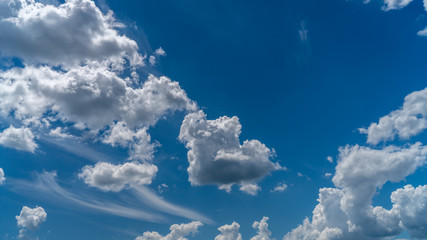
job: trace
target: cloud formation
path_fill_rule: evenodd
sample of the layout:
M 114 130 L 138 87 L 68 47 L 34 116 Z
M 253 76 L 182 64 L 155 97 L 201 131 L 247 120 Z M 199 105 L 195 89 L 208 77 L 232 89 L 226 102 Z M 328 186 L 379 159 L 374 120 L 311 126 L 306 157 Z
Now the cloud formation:
M 234 222 L 230 225 L 224 225 L 218 228 L 218 229 L 221 233 L 220 234 L 216 236 L 214 240 L 242 240 L 242 236 L 239 232 L 240 226 L 238 223 Z
M 171 203 L 162 198 L 143 186 L 134 186 L 126 192 L 122 192 L 121 196 L 127 196 L 126 200 L 122 199 L 117 199 L 111 200 L 108 194 L 104 193 L 102 198 L 90 191 L 88 192 L 84 189 L 68 188 L 60 186 L 57 181 L 57 174 L 53 172 L 36 173 L 36 178 L 28 181 L 8 178 L 9 183 L 14 186 L 13 191 L 25 196 L 55 204 L 63 208 L 68 208 L 73 211 L 90 211 L 133 219 L 151 222 L 160 222 L 165 221 L 165 217 L 160 212 L 195 220 L 199 220 L 208 223 L 213 221 L 198 213 L 177 205 Z M 134 199 L 134 201 L 127 201 L 130 199 Z
M 420 133 L 427 128 L 427 88 L 422 90 L 413 92 L 405 97 L 403 105 L 400 109 L 393 111 L 387 115 L 380 118 L 378 123 L 373 123 L 367 128 L 363 128 L 359 129 L 361 133 L 367 134 L 367 142 L 371 144 L 377 144 L 382 141 L 388 141 L 392 140 L 397 136 L 400 138 L 405 140 Z
M 0 185 L 2 185 L 6 179 L 5 176 L 4 171 L 1 167 L 0 170 Z
M 255 221 L 252 226 L 253 228 L 257 229 L 257 235 L 251 238 L 251 240 L 271 240 L 271 238 L 270 238 L 272 234 L 270 230 L 268 229 L 268 225 L 267 220 L 268 222 L 269 218 L 264 216 L 261 221 Z
M 288 188 L 287 184 L 283 183 L 278 183 L 273 190 L 270 191 L 273 192 L 283 192 Z
M 237 117 L 221 117 L 215 120 L 207 120 L 204 111 L 198 111 L 187 115 L 182 123 L 179 138 L 184 143 L 189 150 L 187 155 L 190 166 L 188 167 L 189 179 L 192 185 L 199 185 L 214 184 L 225 190 L 230 191 L 233 184 L 237 184 L 241 185 L 241 190 L 254 195 L 259 189 L 255 182 L 275 170 L 283 169 L 279 164 L 271 161 L 274 152 L 268 148 L 258 140 L 247 140 L 240 144 L 239 138 L 241 131 L 241 125 Z
M 194 235 L 198 232 L 198 228 L 204 225 L 200 222 L 198 221 L 194 221 L 186 224 L 175 224 L 170 227 L 170 233 L 165 236 L 160 235 L 158 232 L 144 232 L 142 236 L 137 237 L 135 240 L 189 240 L 186 237 L 190 235 Z
M 34 141 L 34 136 L 29 128 L 24 127 L 24 126 L 20 128 L 16 128 L 12 126 L 9 127 L 2 132 L 0 134 L 0 145 L 10 148 L 23 151 L 34 152 L 38 146 Z
M 380 206 L 372 207 L 372 199 L 376 192 L 387 182 L 399 182 L 403 180 L 409 175 L 414 173 L 417 168 L 425 165 L 427 156 L 427 148 L 418 143 L 405 147 L 388 146 L 382 149 L 373 149 L 368 147 L 354 146 L 347 146 L 340 149 L 340 154 L 333 182 L 336 188 L 324 188 L 319 190 L 319 203 L 314 210 L 311 222 L 307 219 L 298 227 L 284 237 L 284 240 L 299 239 L 375 239 L 397 235 L 402 229 L 399 223 L 402 219 L 396 207 L 387 210 Z
M 384 0 L 384 3 L 383 10 L 387 11 L 392 10 L 400 9 L 405 7 L 410 4 L 413 0 Z
M 31 230 L 35 230 L 42 226 L 40 225 L 46 221 L 47 215 L 44 209 L 43 208 L 38 206 L 34 208 L 30 208 L 26 206 L 23 206 L 19 216 L 16 216 L 17 224 L 20 229 L 19 237 L 24 238 L 27 229 Z
M 101 66 L 90 66 L 89 65 L 74 68 L 66 72 L 53 70 L 49 67 L 36 67 L 14 68 L 0 73 L 0 109 L 3 116 L 11 114 L 16 118 L 25 122 L 40 122 L 48 111 L 52 111 L 51 117 L 67 122 L 81 123 L 92 129 L 98 129 L 117 121 L 123 121 L 130 127 L 143 126 L 152 126 L 167 112 L 188 109 L 196 109 L 195 103 L 191 101 L 177 83 L 166 77 L 157 78 L 151 74 L 140 88 L 133 88 L 129 86 L 125 79 L 120 78 L 115 72 Z
M 156 166 L 148 163 L 142 164 L 135 162 L 129 162 L 119 165 L 115 165 L 105 162 L 99 162 L 93 166 L 85 166 L 79 176 L 84 182 L 90 186 L 98 188 L 104 191 L 109 191 L 118 192 L 129 186 L 134 185 L 142 185 L 151 184 L 152 180 L 155 176 L 158 170 Z
M 102 13 L 92 0 L 68 0 L 57 6 L 29 0 L 14 0 L 10 1 L 2 0 L 0 4 L 0 32 L 7 33 L 0 36 L 0 53 L 4 56 L 21 58 L 27 63 L 45 63 L 53 65 L 72 65 L 84 63 L 90 61 L 103 61 L 108 60 L 108 64 L 122 65 L 126 59 L 133 66 L 143 65 L 143 58 L 138 52 L 138 46 L 136 42 L 118 33 L 117 28 L 124 26 L 115 20 L 111 11 L 106 14 Z

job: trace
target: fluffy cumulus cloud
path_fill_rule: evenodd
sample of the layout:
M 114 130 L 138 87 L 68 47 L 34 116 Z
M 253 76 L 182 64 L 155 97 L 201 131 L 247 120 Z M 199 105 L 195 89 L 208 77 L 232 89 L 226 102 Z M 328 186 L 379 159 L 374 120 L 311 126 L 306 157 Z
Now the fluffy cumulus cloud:
M 104 67 L 84 65 L 66 72 L 54 70 L 48 67 L 37 67 L 15 68 L 0 73 L 0 109 L 3 116 L 13 115 L 16 119 L 31 121 L 40 120 L 48 111 L 62 121 L 85 123 L 89 128 L 101 128 L 115 121 L 124 121 L 129 127 L 133 127 L 142 125 L 151 126 L 168 111 L 195 109 L 195 104 L 187 96 L 184 90 L 180 88 L 179 84 L 166 77 L 157 78 L 151 74 L 140 88 L 134 88 L 129 86 L 125 79 L 120 78 L 117 74 Z
M 150 160 L 156 144 L 152 142 L 147 130 L 159 120 L 167 114 L 180 110 L 197 110 L 196 104 L 188 98 L 177 82 L 172 81 L 168 78 L 149 75 L 145 81 L 140 81 L 136 68 L 143 66 L 143 58 L 140 53 L 136 42 L 121 34 L 119 28 L 126 27 L 115 20 L 111 11 L 103 12 L 90 0 L 69 0 L 55 5 L 32 0 L 0 0 L 0 31 L 9 33 L 0 35 L 0 57 L 17 57 L 24 63 L 23 67 L 11 67 L 0 71 L 0 114 L 2 118 L 12 118 L 24 126 L 26 130 L 21 129 L 21 133 L 26 133 L 28 139 L 33 139 L 31 132 L 46 133 L 51 137 L 73 139 L 73 134 L 87 134 L 108 144 L 129 149 L 130 160 Z M 33 152 L 37 145 L 31 144 L 19 149 Z M 154 51 L 154 56 L 165 56 L 164 50 L 160 48 Z M 11 146 L 8 141 L 14 138 L 5 139 L 2 145 Z M 57 124 L 67 124 L 68 128 L 62 128 Z M 4 135 L 13 131 L 4 131 Z M 103 133 L 100 137 L 97 133 Z
M 1 167 L 0 170 L 0 185 L 2 185 L 6 179 L 5 176 L 4 171 Z
M 108 61 L 113 64 L 120 65 L 126 60 L 133 66 L 142 65 L 142 58 L 138 51 L 138 46 L 136 42 L 118 33 L 117 28 L 123 26 L 114 19 L 112 12 L 102 13 L 92 0 L 68 0 L 57 6 L 46 4 L 32 0 L 0 0 L 0 31 L 9 33 L 0 35 L 0 53 L 4 56 L 18 57 L 29 63 L 40 63 L 72 65 L 88 61 Z
M 181 127 L 179 138 L 184 143 L 189 150 L 187 155 L 190 166 L 188 167 L 189 179 L 193 185 L 197 185 L 214 184 L 219 185 L 221 189 L 230 190 L 233 184 L 241 184 L 241 190 L 253 195 L 260 190 L 254 182 L 264 177 L 272 171 L 282 169 L 279 164 L 271 161 L 273 152 L 258 140 L 246 140 L 241 144 L 239 138 L 241 131 L 241 125 L 237 117 L 221 117 L 215 120 L 207 120 L 203 110 L 186 115 Z
M 199 221 L 193 221 L 193 222 L 186 224 L 175 224 L 170 227 L 170 233 L 165 236 L 160 235 L 158 232 L 144 232 L 142 236 L 137 237 L 135 240 L 189 240 L 186 237 L 190 235 L 195 235 L 198 231 L 199 227 L 203 226 L 203 224 Z
M 107 131 L 103 140 L 104 143 L 110 144 L 113 146 L 129 147 L 129 159 L 134 160 L 147 160 L 151 159 L 156 145 L 151 142 L 151 137 L 147 132 L 147 128 L 143 127 L 134 131 L 127 127 L 125 122 L 121 121 L 111 125 L 109 130 Z
M 27 229 L 31 230 L 35 230 L 39 228 L 43 222 L 44 223 L 46 221 L 47 215 L 44 209 L 41 207 L 30 208 L 26 206 L 23 206 L 19 216 L 16 216 L 17 224 L 20 229 L 21 227 L 19 237 L 22 238 L 25 236 L 25 232 Z
M 401 209 L 405 207 L 401 200 L 404 195 L 409 196 L 411 191 L 393 193 L 392 200 L 395 204 L 389 211 L 380 206 L 372 206 L 372 199 L 376 192 L 387 182 L 399 182 L 426 163 L 427 148 L 418 143 L 405 147 L 399 147 L 389 146 L 382 149 L 373 149 L 368 147 L 348 146 L 340 149 L 340 155 L 333 180 L 336 188 L 322 188 L 319 193 L 319 203 L 313 212 L 312 220 L 307 219 L 298 227 L 284 237 L 285 240 L 298 239 L 376 239 L 394 236 L 402 231 L 401 223 L 405 222 Z M 413 218 L 421 217 L 424 210 L 422 206 L 412 209 Z M 409 223 L 406 228 L 410 229 Z
M 38 145 L 34 142 L 34 136 L 29 128 L 24 127 L 18 128 L 16 128 L 12 126 L 9 127 L 2 132 L 0 134 L 0 145 L 5 146 L 3 147 L 13 148 L 17 150 L 32 152 L 34 152 Z
M 239 232 L 240 226 L 238 223 L 234 222 L 230 225 L 224 225 L 218 228 L 218 229 L 221 233 L 220 234 L 216 236 L 214 240 L 242 240 L 242 236 Z
M 117 192 L 122 190 L 126 187 L 133 185 L 142 185 L 151 184 L 152 180 L 156 174 L 158 170 L 156 166 L 152 164 L 145 163 L 129 162 L 119 165 L 114 165 L 109 163 L 103 162 L 99 162 L 93 166 L 85 166 L 79 176 L 84 182 L 90 186 L 98 188 L 104 191 L 112 191 Z
M 271 238 L 270 238 L 272 234 L 270 230 L 268 229 L 268 225 L 267 221 L 270 219 L 267 217 L 263 217 L 261 221 L 255 221 L 252 226 L 253 228 L 257 229 L 257 235 L 251 238 L 251 240 L 271 240 Z
M 408 185 L 403 188 L 394 191 L 391 196 L 391 200 L 393 203 L 393 207 L 400 215 L 402 224 L 403 224 L 413 237 L 421 239 L 427 238 L 427 220 L 425 217 L 427 213 L 427 187 L 426 185 L 415 188 L 411 185 Z
M 27 126 L 32 127 L 38 126 L 49 127 L 51 122 L 60 121 L 74 124 L 75 128 L 86 128 L 97 131 L 106 127 L 111 127 L 104 137 L 104 142 L 116 146 L 129 147 L 131 159 L 150 159 L 155 145 L 149 143 L 151 139 L 147 132 L 147 127 L 154 125 L 159 119 L 169 112 L 180 110 L 193 110 L 197 108 L 196 104 L 188 98 L 184 90 L 180 88 L 179 84 L 166 77 L 156 77 L 152 75 L 139 87 L 135 88 L 129 85 L 127 80 L 119 77 L 117 73 L 107 68 L 95 64 L 76 67 L 66 72 L 55 70 L 49 67 L 35 67 L 15 68 L 0 72 L 0 112 L 3 117 L 11 116 L 20 121 Z M 59 132 L 57 128 L 50 133 L 69 137 L 69 133 Z M 34 145 L 24 150 L 33 151 Z
M 416 91 L 406 96 L 403 105 L 400 109 L 393 111 L 389 114 L 380 118 L 378 123 L 373 123 L 367 128 L 360 129 L 361 132 L 367 134 L 367 142 L 373 144 L 377 144 L 382 141 L 392 140 L 397 136 L 402 139 L 407 139 L 418 134 L 427 128 L 427 88 L 420 91 Z

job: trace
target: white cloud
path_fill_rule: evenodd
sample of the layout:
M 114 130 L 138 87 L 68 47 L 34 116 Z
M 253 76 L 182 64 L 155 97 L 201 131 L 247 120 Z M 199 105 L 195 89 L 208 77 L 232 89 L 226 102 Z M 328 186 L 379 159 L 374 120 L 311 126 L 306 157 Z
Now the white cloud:
M 156 63 L 156 57 L 153 55 L 152 54 L 149 58 L 149 62 L 151 65 L 155 65 Z
M 157 60 L 157 58 L 162 56 L 166 56 L 166 52 L 160 47 L 154 51 L 153 55 L 150 56 L 148 62 L 149 60 L 149 62 L 152 66 L 156 64 Z
M 128 199 L 133 199 L 133 201 L 118 201 L 117 199 L 111 200 L 105 195 L 98 197 L 98 195 L 93 195 L 93 191 L 85 191 L 75 187 L 69 188 L 65 188 L 59 185 L 56 179 L 57 174 L 54 172 L 45 172 L 41 174 L 36 173 L 36 178 L 31 180 L 13 179 L 9 180 L 10 184 L 14 186 L 13 191 L 25 196 L 30 199 L 35 199 L 56 205 L 61 208 L 73 211 L 78 211 L 87 213 L 87 211 L 96 212 L 138 220 L 158 223 L 167 220 L 161 213 L 151 211 L 156 210 L 161 212 L 194 220 L 199 220 L 208 223 L 214 222 L 198 213 L 177 205 L 173 204 L 158 196 L 144 186 L 135 186 L 127 191 L 120 194 Z
M 2 185 L 6 179 L 5 176 L 4 171 L 1 167 L 0 170 L 0 185 Z
M 142 236 L 137 237 L 135 240 L 187 240 L 186 236 L 193 235 L 194 235 L 198 232 L 198 228 L 204 225 L 200 222 L 198 221 L 194 221 L 187 224 L 175 224 L 170 227 L 171 232 L 165 236 L 161 236 L 158 232 L 144 232 Z
M 154 55 L 159 56 L 166 56 L 166 53 L 163 48 L 160 47 L 154 51 Z
M 380 206 L 372 207 L 372 199 L 376 192 L 387 182 L 400 182 L 407 176 L 414 173 L 416 169 L 426 164 L 427 148 L 418 143 L 406 147 L 398 147 L 390 146 L 379 150 L 366 147 L 354 146 L 347 146 L 340 149 L 340 155 L 333 182 L 337 188 L 324 188 L 319 190 L 319 203 L 314 210 L 311 222 L 307 219 L 297 228 L 285 236 L 284 240 L 299 239 L 375 239 L 394 236 L 401 232 L 401 224 L 402 218 L 396 207 L 387 210 Z
M 58 127 L 54 129 L 52 129 L 50 130 L 49 135 L 53 137 L 63 139 L 67 139 L 74 138 L 74 136 L 70 134 L 64 132 L 64 129 L 62 127 Z
M 417 34 L 418 36 L 427 37 L 427 27 L 425 28 L 424 29 L 417 32 Z
M 255 221 L 252 226 L 253 228 L 257 229 L 257 235 L 251 238 L 251 240 L 271 240 L 270 236 L 271 236 L 272 233 L 271 232 L 268 228 L 268 223 L 266 222 L 270 219 L 269 218 L 264 216 L 261 221 Z
M 328 162 L 333 163 L 333 158 L 330 156 L 328 156 L 327 159 Z
M 367 129 L 363 128 L 359 129 L 361 133 L 364 133 L 368 135 L 367 142 L 373 144 L 377 144 L 382 141 L 393 140 L 396 135 L 403 139 L 407 139 L 420 133 L 427 128 L 427 88 L 420 91 L 416 91 L 406 96 L 403 105 L 400 109 L 393 111 L 389 114 L 380 118 L 378 123 L 372 123 Z
M 387 11 L 392 10 L 400 9 L 405 7 L 413 1 L 414 0 L 384 0 L 384 3 L 383 10 Z
M 7 116 L 13 111 L 13 116 L 20 120 L 34 121 L 39 120 L 49 111 L 53 111 L 59 119 L 70 122 L 83 123 L 90 128 L 95 129 L 101 128 L 116 121 L 124 121 L 129 127 L 154 125 L 165 113 L 187 109 L 196 110 L 196 104 L 191 101 L 177 83 L 166 77 L 157 78 L 151 74 L 140 88 L 133 88 L 128 85 L 125 79 L 120 78 L 117 74 L 99 65 L 77 67 L 67 72 L 53 70 L 48 67 L 37 67 L 15 68 L 0 73 L 0 108 L 2 115 Z
M 257 195 L 260 190 L 261 192 L 261 186 L 260 188 L 257 184 L 251 183 L 242 183 L 239 189 L 241 191 L 253 196 L 255 196 Z
M 283 183 L 278 183 L 271 192 L 283 192 L 288 188 L 287 184 Z
M 179 138 L 184 143 L 189 150 L 187 155 L 190 166 L 188 167 L 189 179 L 192 185 L 199 185 L 214 184 L 219 185 L 223 189 L 229 190 L 233 184 L 240 184 L 243 191 L 254 193 L 255 180 L 256 181 L 264 177 L 272 171 L 282 169 L 278 163 L 274 163 L 270 160 L 274 153 L 258 140 L 247 140 L 240 144 L 239 136 L 241 132 L 241 125 L 237 117 L 221 117 L 215 120 L 207 120 L 203 111 L 198 111 L 187 115 L 182 123 Z
M 156 166 L 148 163 L 142 164 L 135 162 L 129 162 L 119 165 L 115 165 L 105 162 L 99 162 L 93 166 L 86 166 L 81 170 L 83 171 L 79 174 L 79 178 L 83 179 L 85 183 L 93 187 L 99 188 L 104 191 L 112 191 L 117 192 L 122 190 L 125 188 L 134 184 L 137 185 L 142 185 L 151 184 L 152 180 L 155 176 L 158 170 Z
M 30 0 L 17 0 L 9 1 L 1 0 L 0 5 L 0 31 L 7 34 L 0 34 L 0 53 L 4 56 L 21 57 L 26 63 L 46 63 L 54 65 L 64 64 L 68 65 L 95 60 L 100 62 L 105 60 L 116 65 L 122 65 L 125 59 L 133 66 L 142 65 L 143 59 L 139 53 L 136 42 L 118 33 L 116 28 L 124 26 L 115 20 L 111 11 L 104 15 L 92 0 L 68 0 L 64 3 L 56 6 Z
M 214 240 L 242 240 L 242 236 L 239 232 L 240 226 L 238 223 L 234 222 L 230 225 L 224 225 L 218 228 L 218 230 L 222 233 L 218 235 L 217 235 Z
M 17 224 L 19 227 L 28 229 L 33 230 L 35 230 L 39 228 L 42 223 L 46 221 L 47 215 L 44 209 L 43 208 L 38 206 L 34 208 L 30 208 L 26 206 L 23 206 L 19 216 L 16 216 Z
M 110 144 L 113 146 L 129 147 L 129 159 L 134 160 L 150 160 L 154 151 L 156 145 L 151 143 L 151 137 L 147 132 L 147 128 L 143 127 L 135 130 L 132 130 L 126 126 L 126 122 L 121 121 L 111 125 L 109 130 L 104 134 L 105 136 L 103 140 L 104 143 Z
M 393 208 L 400 214 L 401 221 L 404 226 L 410 233 L 414 237 L 418 239 L 427 239 L 427 220 L 425 217 L 427 213 L 427 185 L 421 186 L 415 188 L 411 185 L 408 185 L 403 188 L 394 191 L 391 196 L 391 200 L 394 204 L 393 203 Z
M 34 141 L 34 137 L 30 129 L 25 127 L 17 128 L 10 126 L 10 127 L 6 129 L 2 132 L 0 134 L 0 145 L 2 145 L 9 148 L 13 148 L 17 150 L 32 152 L 36 151 L 35 150 L 38 146 Z

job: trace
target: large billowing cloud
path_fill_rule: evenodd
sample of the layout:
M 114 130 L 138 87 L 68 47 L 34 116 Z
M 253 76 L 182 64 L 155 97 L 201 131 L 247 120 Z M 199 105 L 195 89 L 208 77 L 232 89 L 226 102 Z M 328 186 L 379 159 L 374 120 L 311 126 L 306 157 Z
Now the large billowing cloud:
M 112 191 L 116 192 L 120 191 L 126 187 L 130 186 L 134 184 L 139 185 L 151 184 L 152 180 L 156 174 L 158 169 L 155 165 L 146 163 L 142 164 L 135 162 L 128 162 L 121 165 L 114 165 L 109 163 L 103 162 L 99 162 L 93 166 L 85 166 L 79 176 L 84 182 L 90 186 L 98 188 L 104 191 Z
M 0 145 L 10 148 L 12 148 L 23 151 L 34 152 L 38 145 L 34 142 L 34 136 L 31 131 L 31 130 L 25 127 L 17 128 L 10 126 L 10 127 L 6 129 L 2 132 L 0 134 Z
M 221 233 L 220 234 L 216 236 L 214 240 L 242 240 L 242 236 L 239 231 L 240 227 L 240 226 L 238 223 L 234 222 L 230 225 L 224 225 L 218 228 L 218 229 Z
M 24 63 L 24 67 L 13 67 L 0 71 L 0 113 L 2 118 L 12 118 L 30 131 L 36 127 L 39 133 L 48 132 L 50 136 L 72 138 L 71 131 L 75 134 L 84 134 L 90 132 L 90 136 L 109 144 L 129 149 L 130 160 L 150 160 L 156 144 L 153 144 L 147 130 L 168 113 L 180 110 L 197 110 L 196 104 L 188 98 L 177 82 L 173 82 L 169 78 L 150 75 L 145 81 L 140 81 L 136 70 L 143 65 L 143 58 L 139 52 L 136 42 L 119 33 L 118 28 L 126 27 L 115 20 L 111 11 L 104 13 L 90 0 L 68 0 L 61 4 L 53 5 L 31 0 L 0 0 L 0 31 L 9 33 L 0 35 L 0 57 L 18 57 Z M 32 151 L 38 146 L 33 144 L 21 150 Z M 58 128 L 58 124 L 67 124 L 72 129 Z M 100 137 L 95 134 L 101 130 L 105 131 Z M 164 50 L 155 54 L 165 55 Z
M 240 144 L 239 138 L 241 131 L 241 125 L 237 117 L 221 117 L 215 120 L 207 120 L 203 110 L 186 115 L 181 127 L 179 138 L 184 143 L 189 150 L 187 155 L 190 166 L 188 167 L 189 179 L 192 185 L 197 185 L 214 184 L 218 185 L 223 189 L 230 190 L 233 184 L 241 184 L 241 190 L 253 195 L 260 189 L 254 182 L 264 177 L 272 171 L 282 169 L 279 164 L 271 161 L 273 152 L 258 140 L 247 140 Z
M 407 139 L 418 134 L 427 128 L 427 88 L 420 91 L 416 91 L 406 96 L 403 105 L 400 109 L 394 111 L 387 115 L 380 118 L 378 123 L 373 123 L 367 128 L 360 129 L 361 132 L 367 134 L 367 143 L 376 144 L 383 141 L 393 140 L 397 136 L 402 139 Z
M 187 96 L 184 90 L 180 88 L 179 84 L 166 77 L 157 78 L 151 74 L 141 87 L 137 88 L 130 87 L 126 80 L 121 78 L 115 73 L 104 67 L 87 65 L 80 67 L 76 67 L 66 72 L 54 70 L 48 67 L 37 67 L 15 68 L 0 73 L 0 111 L 5 116 L 12 114 L 16 119 L 31 121 L 40 120 L 48 111 L 53 112 L 57 119 L 65 121 L 82 123 L 91 128 L 101 128 L 115 121 L 123 121 L 130 127 L 145 125 L 151 126 L 168 111 L 195 109 L 195 105 Z
M 166 77 L 156 77 L 152 75 L 138 88 L 131 87 L 126 80 L 118 76 L 118 74 L 102 66 L 96 65 L 84 65 L 65 72 L 54 70 L 49 67 L 36 67 L 14 68 L 0 73 L 0 111 L 3 117 L 11 116 L 28 126 L 38 126 L 49 127 L 50 123 L 57 121 L 74 123 L 76 128 L 87 128 L 95 131 L 110 126 L 110 130 L 105 133 L 104 142 L 116 146 L 129 147 L 131 159 L 150 159 L 154 148 L 150 142 L 151 138 L 146 131 L 146 127 L 154 125 L 165 114 L 179 110 L 196 110 L 196 104 L 188 98 L 184 90 L 180 88 L 179 84 Z
M 46 63 L 54 65 L 72 65 L 94 60 L 99 61 L 104 61 L 121 66 L 126 59 L 133 66 L 142 65 L 143 59 L 139 53 L 136 42 L 118 33 L 117 28 L 123 25 L 116 22 L 111 12 L 104 14 L 96 6 L 94 2 L 89 0 L 68 0 L 57 6 L 46 4 L 32 0 L 0 0 L 0 32 L 5 33 L 0 35 L 0 54 L 4 56 L 18 57 L 29 63 Z
M 194 221 L 187 224 L 175 224 L 170 227 L 171 232 L 165 236 L 160 235 L 158 232 L 144 232 L 142 236 L 137 237 L 135 240 L 188 240 L 188 239 L 184 237 L 191 235 L 197 234 L 199 226 L 200 227 L 204 225 L 200 222 L 198 221 Z
M 284 240 L 300 239 L 375 239 L 397 235 L 402 231 L 401 222 L 405 222 L 398 207 L 401 194 L 394 194 L 392 201 L 398 204 L 388 211 L 380 206 L 372 207 L 372 199 L 376 192 L 387 182 L 400 182 L 407 176 L 414 173 L 417 168 L 426 164 L 427 148 L 418 143 L 406 147 L 389 146 L 382 149 L 373 149 L 368 147 L 348 146 L 340 149 L 340 156 L 333 181 L 337 188 L 322 188 L 319 193 L 319 203 L 314 210 L 311 222 L 307 219 L 297 228 L 285 236 Z M 422 214 L 422 208 L 418 211 L 413 211 L 415 218 L 422 217 L 415 214 Z

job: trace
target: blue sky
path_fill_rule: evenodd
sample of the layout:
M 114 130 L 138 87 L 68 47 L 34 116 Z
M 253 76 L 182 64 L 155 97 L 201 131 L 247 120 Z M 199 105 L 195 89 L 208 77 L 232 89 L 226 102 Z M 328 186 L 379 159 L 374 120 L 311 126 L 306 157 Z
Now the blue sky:
M 0 239 L 118 239 L 155 240 L 202 239 L 264 240 L 275 239 L 426 239 L 427 186 L 425 180 L 427 111 L 426 69 L 427 33 L 422 31 L 427 25 L 427 14 L 422 0 L 320 1 L 309 0 L 291 1 L 161 1 L 155 0 L 103 1 L 78 0 L 58 1 L 0 0 L 0 194 Z

